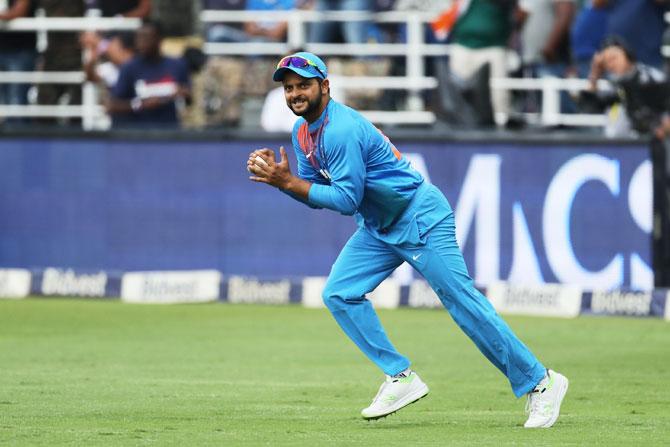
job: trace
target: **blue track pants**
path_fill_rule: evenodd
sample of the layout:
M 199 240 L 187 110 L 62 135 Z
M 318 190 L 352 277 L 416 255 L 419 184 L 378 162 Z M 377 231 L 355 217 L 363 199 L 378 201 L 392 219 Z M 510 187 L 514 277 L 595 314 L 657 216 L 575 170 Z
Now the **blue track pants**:
M 456 240 L 453 212 L 431 227 L 418 242 L 391 244 L 376 238 L 365 228 L 359 228 L 347 243 L 334 264 L 323 293 L 324 302 L 342 329 L 363 352 L 371 360 L 386 374 L 394 375 L 409 367 L 410 361 L 396 350 L 389 340 L 371 304 L 364 296 L 372 291 L 404 261 L 408 262 L 426 279 L 454 320 L 479 349 L 508 379 L 515 395 L 519 397 L 529 392 L 544 377 L 545 368 L 518 338 L 496 312 L 488 300 L 474 287 Z

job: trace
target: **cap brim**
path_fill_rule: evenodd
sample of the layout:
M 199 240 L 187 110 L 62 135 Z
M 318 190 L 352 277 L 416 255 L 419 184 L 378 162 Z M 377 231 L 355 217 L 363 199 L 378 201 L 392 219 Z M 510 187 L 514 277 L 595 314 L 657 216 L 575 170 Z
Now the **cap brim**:
M 289 66 L 290 67 L 282 67 L 276 70 L 273 75 L 273 80 L 277 82 L 282 81 L 287 71 L 291 71 L 297 74 L 302 77 L 307 78 L 311 78 L 322 77 L 319 75 L 301 68 Z

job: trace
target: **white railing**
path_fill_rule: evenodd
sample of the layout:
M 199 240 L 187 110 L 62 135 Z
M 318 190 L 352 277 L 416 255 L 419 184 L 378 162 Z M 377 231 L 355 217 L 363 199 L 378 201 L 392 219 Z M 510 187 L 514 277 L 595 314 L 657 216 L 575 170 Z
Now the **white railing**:
M 81 70 L 71 72 L 2 72 L 0 83 L 61 84 L 77 84 L 82 86 L 82 105 L 0 105 L 0 117 L 34 117 L 81 118 L 83 129 L 88 130 L 108 127 L 108 120 L 104 108 L 98 104 L 98 94 L 96 85 L 86 81 L 85 75 Z M 103 31 L 110 30 L 133 30 L 139 27 L 141 23 L 141 19 L 120 17 L 104 18 L 91 14 L 85 17 L 50 17 L 20 18 L 5 22 L 0 22 L 0 31 L 35 31 L 39 33 L 52 32 L 75 32 L 97 30 Z
M 606 118 L 604 114 L 560 114 L 560 91 L 569 91 L 575 93 L 589 89 L 590 83 L 587 79 L 544 77 L 546 78 L 492 78 L 490 84 L 492 89 L 527 91 L 542 91 L 542 107 L 540 113 L 530 114 L 525 114 L 527 121 L 546 126 L 564 125 L 569 126 L 586 126 L 601 127 L 606 124 Z M 599 89 L 611 89 L 609 81 L 601 80 L 597 83 Z
M 435 89 L 438 84 L 437 78 L 426 76 L 426 57 L 449 55 L 449 46 L 445 44 L 427 44 L 424 39 L 424 25 L 434 17 L 432 13 L 413 11 L 397 11 L 372 14 L 358 11 L 322 12 L 308 11 L 236 11 L 204 10 L 199 18 L 205 23 L 242 22 L 253 20 L 289 21 L 287 43 L 206 43 L 203 48 L 206 54 L 235 56 L 255 54 L 282 56 L 294 48 L 301 47 L 321 55 L 369 56 L 374 55 L 404 57 L 406 72 L 405 76 L 359 77 L 330 76 L 342 90 L 369 89 L 398 89 L 408 91 L 407 111 L 360 111 L 377 124 L 431 124 L 436 122 L 436 116 L 424 107 L 421 91 Z M 1 73 L 0 82 L 82 84 L 82 106 L 45 106 L 39 105 L 17 106 L 0 106 L 0 117 L 25 116 L 81 117 L 84 130 L 98 129 L 106 113 L 98 104 L 96 88 L 93 84 L 85 82 L 83 72 L 71 72 Z M 585 80 L 550 78 L 534 79 L 501 78 L 491 80 L 491 89 L 520 90 L 537 90 L 543 93 L 542 113 L 526 115 L 530 121 L 542 125 L 602 126 L 604 122 L 603 115 L 561 114 L 559 96 L 561 90 L 583 90 L 588 85 Z M 370 20 L 380 23 L 397 23 L 407 25 L 407 43 L 326 44 L 306 42 L 306 25 L 311 22 L 326 20 Z M 89 17 L 75 18 L 24 18 L 0 23 L 0 30 L 19 31 L 27 30 L 64 32 L 69 31 L 135 29 L 142 23 L 138 19 Z
M 426 71 L 425 56 L 443 56 L 449 54 L 448 44 L 426 44 L 424 37 L 424 25 L 434 19 L 435 14 L 421 11 L 394 11 L 375 13 L 369 13 L 358 11 L 337 11 L 321 12 L 304 10 L 290 11 L 237 11 L 205 10 L 200 13 L 200 18 L 203 23 L 241 23 L 249 21 L 288 21 L 287 43 L 263 43 L 259 42 L 239 43 L 206 43 L 203 49 L 207 55 L 239 55 L 260 54 L 277 56 L 286 54 L 294 48 L 304 48 L 308 51 L 324 56 L 342 55 L 349 56 L 401 56 L 405 58 L 406 76 L 402 78 L 406 81 L 409 95 L 407 106 L 409 112 L 424 112 L 425 106 L 420 94 L 422 82 L 432 83 L 425 76 Z M 377 43 L 343 44 L 313 43 L 307 41 L 306 27 L 309 23 L 325 21 L 362 21 L 371 20 L 377 23 L 394 23 L 406 25 L 406 43 Z M 343 84 L 341 88 L 359 88 Z M 429 122 L 436 121 L 434 115 Z
M 134 30 L 140 26 L 141 20 L 136 18 L 114 17 L 97 17 L 92 15 L 85 17 L 49 17 L 19 18 L 4 22 L 0 22 L 0 31 L 38 31 L 61 32 L 71 32 L 96 30 L 100 31 L 119 30 Z
M 424 25 L 434 19 L 435 13 L 415 11 L 392 11 L 373 14 L 356 11 L 332 11 L 328 12 L 306 11 L 235 11 L 203 10 L 200 16 L 202 23 L 241 23 L 249 21 L 288 21 L 287 43 L 254 42 L 242 43 L 205 43 L 204 52 L 211 55 L 283 55 L 297 47 L 324 56 L 342 55 L 349 56 L 404 56 L 407 71 L 405 76 L 363 78 L 339 77 L 338 87 L 347 90 L 366 88 L 402 89 L 410 92 L 406 111 L 398 112 L 398 118 L 414 123 L 435 123 L 436 117 L 430 112 L 425 112 L 423 101 L 420 96 L 420 91 L 437 88 L 437 79 L 426 76 L 425 58 L 449 55 L 449 45 L 443 43 L 427 44 L 424 38 Z M 526 118 L 533 123 L 545 126 L 561 125 L 580 126 L 604 126 L 606 119 L 603 114 L 560 114 L 560 94 L 561 90 L 578 91 L 588 89 L 588 80 L 579 79 L 540 78 L 491 78 L 491 89 L 538 91 L 542 92 L 542 109 L 540 114 L 525 114 Z M 333 44 L 307 42 L 305 29 L 308 23 L 326 21 L 351 21 L 372 20 L 377 23 L 394 23 L 407 25 L 406 43 Z M 384 112 L 388 120 L 393 112 Z M 371 112 L 375 116 L 378 112 Z

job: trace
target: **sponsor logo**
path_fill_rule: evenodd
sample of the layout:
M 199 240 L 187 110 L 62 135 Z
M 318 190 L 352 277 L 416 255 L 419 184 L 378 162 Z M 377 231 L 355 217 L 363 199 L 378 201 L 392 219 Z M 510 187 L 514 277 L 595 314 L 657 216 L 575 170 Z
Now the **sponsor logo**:
M 168 75 L 156 81 L 137 80 L 135 84 L 135 90 L 137 97 L 144 99 L 152 97 L 168 97 L 173 95 L 178 91 L 178 86 L 174 79 Z
M 122 300 L 129 302 L 146 303 L 183 303 L 215 301 L 218 297 L 221 275 L 218 271 L 167 271 L 165 272 L 136 272 L 124 274 L 122 281 L 121 292 Z
M 488 289 L 488 298 L 497 310 L 502 313 L 525 315 L 568 317 L 574 317 L 579 314 L 581 307 L 581 289 L 576 286 L 553 284 L 519 286 L 498 282 L 491 285 Z
M 228 301 L 235 303 L 252 303 L 281 304 L 288 303 L 290 298 L 291 282 L 287 279 L 276 281 L 261 281 L 254 278 L 247 278 L 236 276 L 232 276 L 228 281 Z
M 650 314 L 652 295 L 651 293 L 612 291 L 594 291 L 592 295 L 591 310 L 595 313 L 604 314 L 621 315 L 646 316 Z
M 416 255 L 411 256 L 414 261 L 418 261 L 418 260 L 422 255 L 422 253 L 420 253 Z
M 552 308 L 558 307 L 560 303 L 560 290 L 555 290 L 543 289 L 543 290 L 523 288 L 508 288 L 503 296 L 503 306 L 508 307 L 526 307 L 535 306 Z
M 108 278 L 105 272 L 101 272 L 90 274 L 77 274 L 71 269 L 64 270 L 53 268 L 47 268 L 42 275 L 41 292 L 44 295 L 81 296 L 100 297 L 105 296 L 105 292 Z
M 31 274 L 28 270 L 18 269 L 0 269 L 0 298 L 22 298 L 27 296 L 30 292 Z
M 162 278 L 150 277 L 144 278 L 143 289 L 145 296 L 157 297 L 164 296 L 182 297 L 183 298 L 194 296 L 198 288 L 198 279 L 188 279 L 180 281 L 166 281 Z

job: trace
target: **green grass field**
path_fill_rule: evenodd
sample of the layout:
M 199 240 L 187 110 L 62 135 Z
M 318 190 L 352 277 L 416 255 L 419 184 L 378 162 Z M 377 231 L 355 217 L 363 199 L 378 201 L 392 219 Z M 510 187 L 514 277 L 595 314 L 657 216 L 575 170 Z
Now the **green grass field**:
M 516 445 L 637 446 L 668 445 L 670 438 L 670 323 L 658 320 L 584 317 L 573 320 L 506 317 L 511 326 L 545 363 L 567 375 L 571 382 L 560 419 L 552 429 L 532 430 L 523 429 L 525 399 L 515 400 L 504 377 L 485 360 L 444 311 L 405 309 L 380 312 L 380 316 L 397 348 L 414 360 L 414 367 L 431 388 L 429 397 L 383 420 L 366 422 L 358 414 L 371 401 L 383 377 L 341 333 L 326 310 L 226 304 L 151 306 L 69 299 L 31 299 L 18 301 L 0 300 L 0 445 L 63 445 L 84 446 L 173 445 L 177 446 L 224 445 L 367 445 L 371 446 L 470 445 Z

